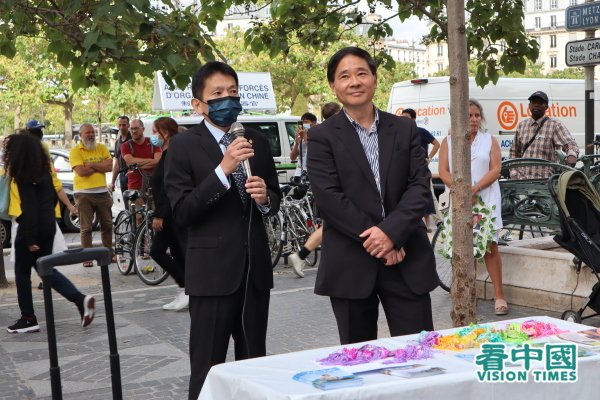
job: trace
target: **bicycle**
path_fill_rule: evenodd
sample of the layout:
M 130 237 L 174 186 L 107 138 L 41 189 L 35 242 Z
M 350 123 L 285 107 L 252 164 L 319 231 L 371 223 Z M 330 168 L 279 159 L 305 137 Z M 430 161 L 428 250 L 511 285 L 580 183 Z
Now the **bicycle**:
M 142 176 L 145 202 L 140 209 L 135 209 L 135 201 L 143 195 L 137 190 L 127 190 L 122 194 L 127 208 L 119 213 L 115 221 L 114 229 L 115 237 L 115 251 L 118 269 L 123 275 L 128 275 L 133 269 L 141 280 L 148 285 L 157 285 L 163 282 L 169 276 L 168 272 L 152 259 L 150 255 L 154 234 L 152 227 L 153 211 L 151 206 L 152 202 L 152 195 L 149 183 L 149 176 L 145 174 L 135 164 L 120 171 L 120 173 L 129 170 L 138 172 Z M 142 215 L 140 224 L 137 223 L 138 215 Z
M 316 230 L 318 225 L 314 215 L 314 199 L 307 183 L 289 184 L 281 187 L 283 197 L 280 206 L 280 210 L 277 214 L 264 218 L 265 227 L 267 232 L 273 268 L 276 266 L 281 256 L 287 257 L 289 255 L 300 250 L 310 235 Z M 318 260 L 318 251 L 316 250 L 309 254 L 305 261 L 310 266 L 315 266 Z

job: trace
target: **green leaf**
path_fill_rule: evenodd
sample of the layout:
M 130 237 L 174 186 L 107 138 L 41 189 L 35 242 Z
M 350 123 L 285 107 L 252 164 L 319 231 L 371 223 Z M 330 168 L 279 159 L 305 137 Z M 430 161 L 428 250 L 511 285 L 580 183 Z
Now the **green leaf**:
M 88 83 L 87 79 L 85 75 L 85 68 L 79 67 L 72 67 L 70 73 L 70 77 L 72 84 L 74 90 L 82 89 L 88 87 Z
M 85 35 L 85 40 L 84 38 L 83 46 L 86 50 L 90 49 L 90 47 L 98 42 L 98 40 L 100 33 L 99 31 L 91 31 Z
M 109 49 L 114 49 L 114 50 L 118 49 L 117 45 L 117 41 L 115 37 L 114 36 L 106 35 L 102 35 L 99 39 L 96 44 L 99 47 Z
M 174 68 L 176 68 L 180 66 L 183 62 L 183 58 L 177 54 L 169 54 L 166 58 L 170 65 Z
M 14 42 L 13 42 L 9 40 L 3 40 L 5 41 L 0 41 L 0 54 L 8 58 L 13 58 L 16 54 L 16 48 Z

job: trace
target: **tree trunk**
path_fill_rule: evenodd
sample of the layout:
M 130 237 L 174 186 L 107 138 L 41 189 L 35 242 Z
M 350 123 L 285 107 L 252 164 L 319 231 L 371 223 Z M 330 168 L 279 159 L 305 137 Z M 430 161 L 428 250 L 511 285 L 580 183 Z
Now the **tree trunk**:
M 454 326 L 463 326 L 476 321 L 475 315 L 476 309 L 475 274 L 473 249 L 471 200 L 470 144 L 467 133 L 469 112 L 468 101 L 469 96 L 468 75 L 468 59 L 465 30 L 464 0 L 448 0 L 447 6 L 448 16 L 448 46 L 450 77 L 451 150 L 452 179 L 452 194 L 451 198 L 452 208 L 453 247 L 452 260 L 453 278 L 451 288 L 452 305 L 451 318 Z
M 8 282 L 6 276 L 5 269 L 4 256 L 0 254 L 0 289 L 3 288 L 7 288 L 8 286 Z
M 64 123 L 64 142 L 70 146 L 72 145 L 73 132 L 72 127 L 73 103 L 73 96 L 71 96 L 63 103 L 65 120 Z
M 73 95 L 70 95 L 64 102 L 60 101 L 52 100 L 48 100 L 44 103 L 48 104 L 62 107 L 64 114 L 64 142 L 70 146 L 72 143 L 72 118 L 74 105 L 73 100 Z
M 16 132 L 20 127 L 21 129 L 21 109 L 22 109 L 21 105 L 17 105 L 14 112 L 13 132 L 10 133 L 12 133 Z

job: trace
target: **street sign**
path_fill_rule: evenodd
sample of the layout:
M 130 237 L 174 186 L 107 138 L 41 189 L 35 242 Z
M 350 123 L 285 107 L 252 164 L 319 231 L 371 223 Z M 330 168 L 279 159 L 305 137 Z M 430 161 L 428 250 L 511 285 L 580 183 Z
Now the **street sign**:
M 599 28 L 600 26 L 600 2 L 594 2 L 590 3 L 585 3 L 568 7 L 565 11 L 566 29 L 569 30 L 585 30 Z
M 591 65 L 600 64 L 600 38 L 595 38 L 593 39 L 588 39 L 568 42 L 566 45 L 565 57 L 566 65 L 570 67 L 577 66 Z

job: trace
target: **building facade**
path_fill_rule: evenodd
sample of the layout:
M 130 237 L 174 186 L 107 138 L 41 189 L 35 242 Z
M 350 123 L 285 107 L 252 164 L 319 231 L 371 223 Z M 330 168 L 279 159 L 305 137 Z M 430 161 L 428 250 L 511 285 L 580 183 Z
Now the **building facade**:
M 536 62 L 542 66 L 542 73 L 547 74 L 567 68 L 565 60 L 565 49 L 567 42 L 585 39 L 584 31 L 566 31 L 565 12 L 567 7 L 584 3 L 584 0 L 525 0 L 524 25 L 526 33 L 537 40 L 540 50 L 538 58 Z M 432 75 L 448 68 L 447 43 L 433 43 L 427 46 L 427 53 L 426 74 Z

